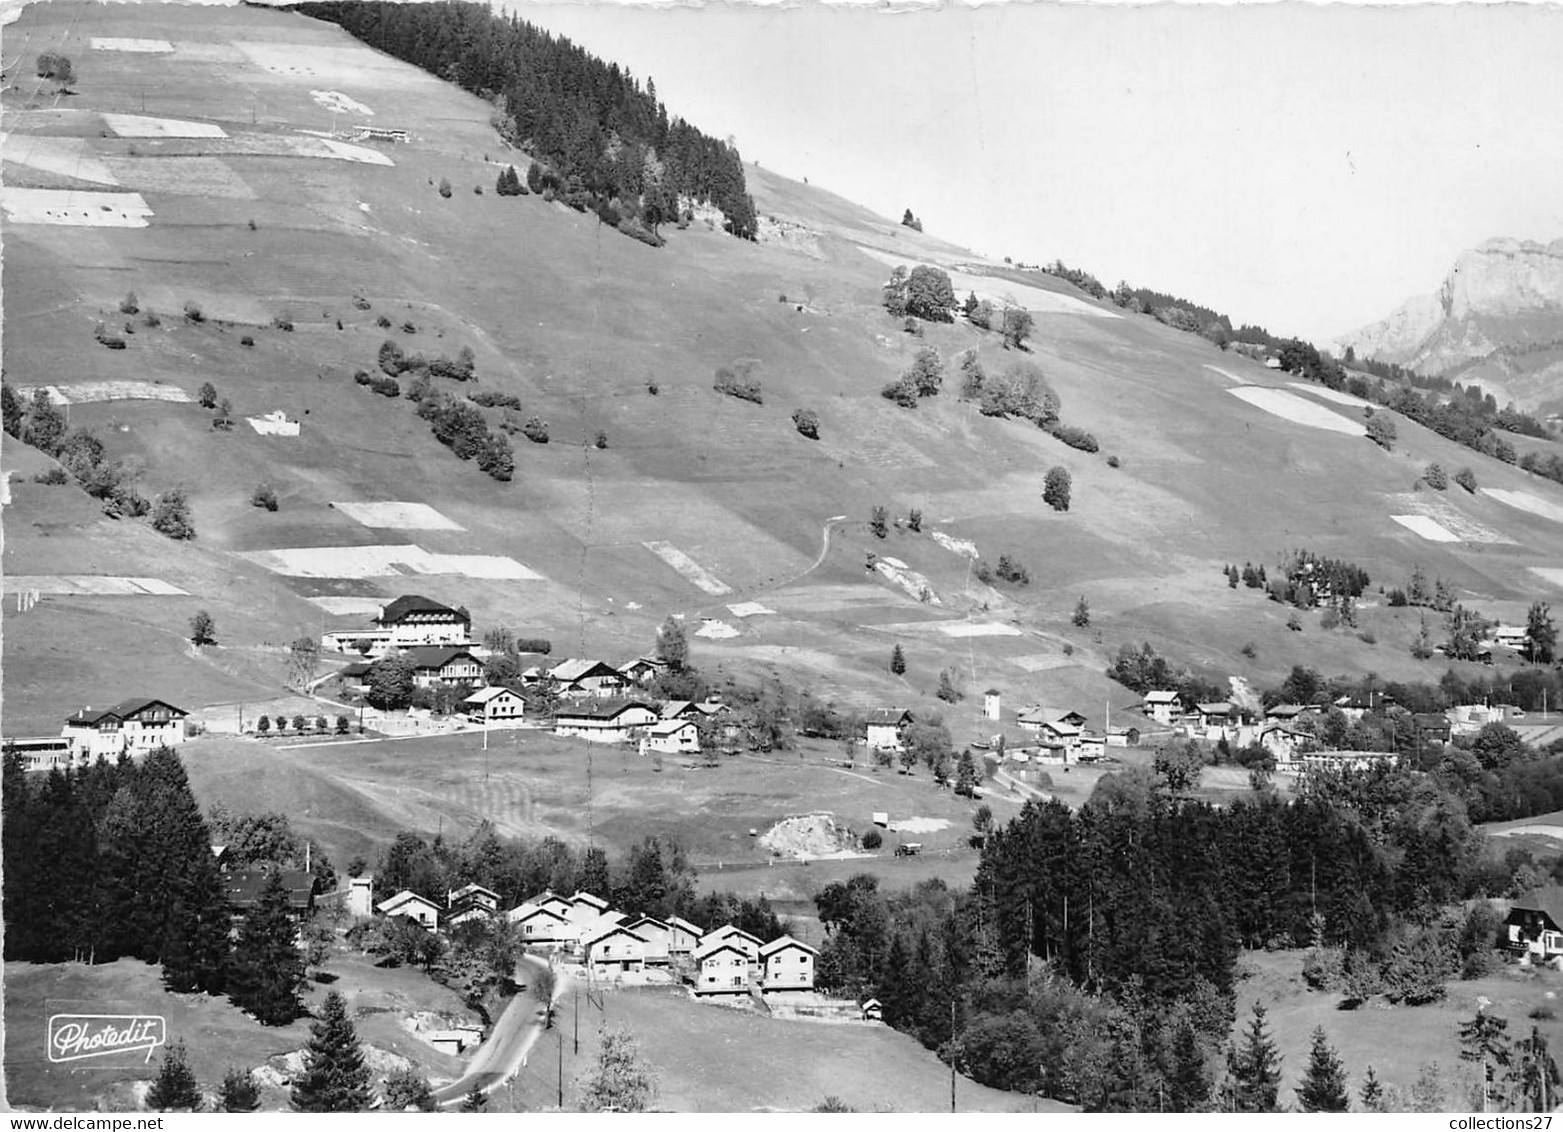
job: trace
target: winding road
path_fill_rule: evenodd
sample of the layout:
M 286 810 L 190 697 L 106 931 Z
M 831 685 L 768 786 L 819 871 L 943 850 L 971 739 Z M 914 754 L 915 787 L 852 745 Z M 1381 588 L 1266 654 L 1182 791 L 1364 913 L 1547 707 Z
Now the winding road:
M 466 1073 L 455 1081 L 434 1091 L 435 1101 L 442 1109 L 461 1104 L 475 1086 L 485 1096 L 510 1081 L 525 1063 L 526 1056 L 546 1027 L 546 1011 L 529 990 L 513 997 L 488 1036 L 472 1057 Z M 526 954 L 517 963 L 517 981 L 532 985 L 532 981 L 524 977 L 522 968 L 529 967 L 535 972 L 548 970 L 546 959 Z M 562 968 L 557 968 L 553 1001 L 557 1001 L 569 984 L 569 977 Z

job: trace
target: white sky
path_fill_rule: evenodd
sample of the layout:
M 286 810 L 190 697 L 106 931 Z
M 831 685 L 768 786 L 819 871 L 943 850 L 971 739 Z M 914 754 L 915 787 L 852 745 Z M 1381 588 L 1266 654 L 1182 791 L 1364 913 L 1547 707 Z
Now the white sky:
M 732 136 L 746 160 L 830 189 L 897 219 L 910 206 L 931 233 L 993 256 L 1084 267 L 1110 287 L 1122 278 L 1211 305 L 1242 321 L 1322 340 L 1382 317 L 1409 296 L 1434 291 L 1461 251 L 1495 235 L 1547 241 L 1563 237 L 1563 10 L 1558 4 L 1373 8 L 1290 4 L 1219 7 L 1015 3 L 893 12 L 806 3 L 789 8 L 726 4 L 671 8 L 599 3 L 526 3 L 522 16 L 654 81 L 668 108 L 714 136 Z

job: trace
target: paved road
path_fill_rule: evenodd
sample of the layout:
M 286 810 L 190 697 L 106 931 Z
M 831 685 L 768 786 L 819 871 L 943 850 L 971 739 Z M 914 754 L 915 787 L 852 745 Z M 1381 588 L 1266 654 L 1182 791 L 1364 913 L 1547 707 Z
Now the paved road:
M 457 1080 L 435 1091 L 434 1098 L 441 1107 L 459 1106 L 475 1085 L 486 1096 L 514 1077 L 545 1027 L 546 1012 L 529 990 L 513 997 L 487 1039 L 474 1054 L 464 1075 Z M 527 954 L 517 964 L 517 980 L 531 986 L 533 981 L 523 969 L 530 968 L 532 975 L 548 969 L 547 961 Z M 554 994 L 555 1002 L 565 991 L 570 980 L 562 968 L 556 968 L 557 978 Z

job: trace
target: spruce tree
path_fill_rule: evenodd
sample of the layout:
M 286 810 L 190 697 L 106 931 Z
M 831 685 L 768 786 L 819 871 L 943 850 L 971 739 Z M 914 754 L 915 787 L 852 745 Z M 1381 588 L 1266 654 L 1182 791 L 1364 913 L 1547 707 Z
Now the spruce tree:
M 1175 1112 L 1193 1112 L 1202 1110 L 1210 1099 L 1211 1083 L 1206 1064 L 1204 1051 L 1194 1026 L 1185 1018 L 1178 1023 L 1173 1042 L 1171 1072 L 1167 1083 L 1169 1108 Z
M 163 978 L 168 989 L 181 992 L 198 991 L 219 994 L 225 989 L 229 964 L 231 913 L 221 876 L 214 859 L 209 855 L 192 862 L 175 903 L 163 952 Z
M 890 663 L 890 669 L 893 674 L 900 675 L 905 673 L 906 669 L 906 664 L 903 650 L 900 644 L 893 645 L 893 648 Z
M 333 991 L 326 998 L 319 1020 L 312 1025 L 311 1036 L 306 1049 L 304 1072 L 293 1084 L 292 1105 L 298 1112 L 354 1112 L 366 1110 L 370 1102 L 369 1074 L 354 1026 L 347 1016 L 344 1001 L 340 993 Z
M 146 1097 L 147 1107 L 159 1111 L 200 1111 L 201 1095 L 198 1083 L 188 1065 L 185 1043 L 181 1038 L 166 1048 L 158 1075 Z
M 611 880 L 606 852 L 599 846 L 593 846 L 588 848 L 584 857 L 579 882 L 581 890 L 603 898 L 611 891 Z
M 253 1112 L 259 1107 L 260 1100 L 259 1091 L 251 1071 L 231 1068 L 226 1073 L 220 1092 L 220 1109 L 225 1112 Z
M 1246 1112 L 1278 1112 L 1278 1096 L 1281 1077 L 1280 1056 L 1265 1023 L 1266 1012 L 1262 1004 L 1256 1001 L 1252 1010 L 1252 1018 L 1242 1039 L 1228 1054 L 1228 1071 L 1231 1078 L 1233 1110 Z
M 975 797 L 978 784 L 978 777 L 973 757 L 969 749 L 964 749 L 959 757 L 957 764 L 956 778 L 954 790 L 957 795 L 970 798 Z
M 1481 1088 L 1484 1103 L 1488 1095 L 1488 1081 L 1496 1077 L 1498 1068 L 1508 1068 L 1512 1059 L 1512 1051 L 1507 1031 L 1508 1021 L 1502 1017 L 1487 1014 L 1480 1006 L 1472 1020 L 1461 1023 L 1459 1030 L 1461 1060 L 1479 1064 L 1482 1072 Z
M 1089 626 L 1090 622 L 1089 606 L 1083 595 L 1078 600 L 1072 619 L 1072 624 L 1076 627 L 1084 628 Z
M 1329 1044 L 1324 1030 L 1321 1025 L 1313 1031 L 1309 1060 L 1301 1086 L 1296 1091 L 1300 1105 L 1306 1112 L 1346 1112 L 1350 1106 L 1345 1070 L 1339 1057 Z
M 305 960 L 295 944 L 296 928 L 289 911 L 288 894 L 279 873 L 273 873 L 241 928 L 232 959 L 229 996 L 235 1005 L 250 1012 L 264 1025 L 286 1025 L 304 1013 L 299 993 L 305 974 Z
M 1371 1112 L 1377 1112 L 1384 1111 L 1385 1100 L 1383 1086 L 1377 1077 L 1373 1067 L 1368 1065 L 1363 1083 L 1359 1092 L 1359 1099 L 1364 1110 Z

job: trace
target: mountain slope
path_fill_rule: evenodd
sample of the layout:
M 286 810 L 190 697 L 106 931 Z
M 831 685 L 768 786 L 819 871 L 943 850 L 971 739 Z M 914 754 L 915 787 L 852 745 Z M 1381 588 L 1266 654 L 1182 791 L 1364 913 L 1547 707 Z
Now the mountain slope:
M 1481 484 L 1563 507 L 1563 490 L 1402 422 L 1393 453 L 1361 438 L 1361 412 L 1146 317 L 1124 315 L 1053 278 L 992 263 L 769 170 L 745 168 L 758 215 L 759 243 L 735 240 L 701 217 L 654 250 L 556 202 L 494 194 L 500 170 L 527 160 L 494 135 L 487 104 L 304 16 L 273 10 L 58 4 L 27 8 L 9 34 L 71 55 L 82 80 L 68 99 L 26 82 L 4 92 L 6 378 L 19 386 L 145 381 L 193 394 L 207 380 L 232 401 L 239 426 L 225 434 L 194 404 L 145 399 L 78 402 L 70 413 L 139 469 L 145 495 L 181 482 L 190 490 L 198 539 L 183 545 L 99 516 L 74 489 L 16 482 L 5 517 L 7 575 L 107 572 L 166 577 L 189 598 L 50 597 L 5 625 L 6 730 L 52 729 L 74 707 L 167 688 L 201 706 L 278 695 L 288 640 L 363 621 L 361 610 L 403 591 L 469 606 L 478 624 L 553 638 L 556 655 L 637 655 L 669 612 L 717 621 L 694 641 L 696 663 L 736 674 L 772 670 L 863 706 L 896 702 L 946 709 L 960 739 L 986 734 L 974 711 L 931 699 L 941 669 L 953 669 L 969 693 L 997 685 L 1011 706 L 1035 701 L 1119 712 L 1137 699 L 1101 675 L 1118 645 L 1148 639 L 1180 665 L 1270 684 L 1295 664 L 1429 680 L 1442 671 L 1407 654 L 1416 623 L 1406 610 L 1365 609 L 1376 644 L 1342 633 L 1286 630 L 1287 610 L 1223 582 L 1226 562 L 1268 562 L 1297 545 L 1360 563 L 1378 584 L 1403 585 L 1414 561 L 1490 613 L 1512 616 L 1556 586 L 1531 570 L 1563 562 L 1563 527 L 1487 494 L 1412 492 L 1424 464 L 1472 465 Z M 1028 355 L 1061 396 L 1064 421 L 1095 433 L 1100 452 L 1078 452 L 1026 423 L 989 418 L 958 398 L 959 375 L 911 411 L 879 394 L 929 344 L 949 359 L 969 347 L 996 373 L 1019 358 L 963 319 L 908 335 L 880 306 L 880 287 L 896 262 L 946 264 L 958 287 L 1029 306 L 1037 320 Z M 430 356 L 474 350 L 477 384 L 436 379 L 445 392 L 507 394 L 550 427 L 547 445 L 515 437 L 515 479 L 499 484 L 439 444 L 408 399 L 380 397 L 353 381 L 387 339 Z M 105 172 L 152 210 L 146 228 L 34 222 L 14 190 L 71 187 Z M 1027 564 L 1031 585 L 988 587 L 936 531 Z M 340 503 L 421 503 L 449 521 L 442 529 L 369 527 Z M 194 656 L 177 639 L 197 607 L 217 617 L 224 649 Z M 745 364 L 763 385 L 763 405 L 715 393 L 715 370 Z M 872 506 L 923 511 L 923 532 L 868 533 Z M 1042 503 L 1042 475 L 1054 464 L 1074 475 L 1068 513 Z M 279 409 L 303 425 L 298 438 L 260 435 L 244 419 Z M 869 553 L 899 560 L 936 601 L 864 567 Z M 1390 516 L 1427 513 L 1459 540 L 1429 542 Z M 407 144 L 349 139 L 360 124 L 408 129 Z M 95 343 L 97 322 L 134 325 L 122 352 Z M 789 418 L 800 407 L 820 415 L 820 440 L 800 437 Z M 247 502 L 262 480 L 281 498 L 275 514 Z M 129 289 L 162 325 L 117 311 Z M 127 38 L 169 44 L 154 54 L 104 47 Z M 906 678 L 886 670 L 897 640 L 909 657 Z M 1081 595 L 1093 613 L 1087 629 L 1069 623 Z M 195 679 L 220 662 L 230 687 Z M 233 727 L 233 709 L 212 709 L 211 725 Z M 204 308 L 202 323 L 180 317 L 186 301 Z M 317 547 L 313 566 L 281 553 Z
M 1513 401 L 1522 408 L 1549 408 L 1560 404 L 1559 383 L 1563 378 L 1563 238 L 1548 244 L 1495 238 L 1461 255 L 1437 293 L 1415 297 L 1382 320 L 1337 340 L 1337 349 L 1353 348 L 1359 356 L 1400 364 L 1428 374 L 1441 374 L 1464 384 L 1479 383 L 1502 402 Z

